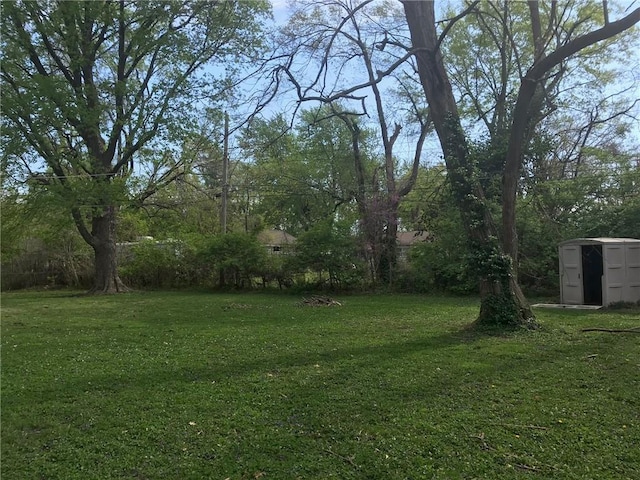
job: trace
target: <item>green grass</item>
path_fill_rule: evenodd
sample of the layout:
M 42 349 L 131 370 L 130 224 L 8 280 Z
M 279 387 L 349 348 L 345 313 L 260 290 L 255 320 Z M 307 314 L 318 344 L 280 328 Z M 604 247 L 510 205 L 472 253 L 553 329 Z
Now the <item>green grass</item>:
M 592 312 L 537 310 L 543 330 L 499 336 L 477 335 L 464 330 L 478 312 L 474 299 L 388 295 L 340 297 L 342 307 L 300 307 L 296 297 L 264 294 L 231 295 L 177 292 L 134 293 L 120 296 L 72 297 L 63 292 L 27 292 L 2 295 L 2 479 L 362 479 L 640 479 L 640 335 L 580 332 L 583 327 L 629 328 L 640 325 L 639 311 Z

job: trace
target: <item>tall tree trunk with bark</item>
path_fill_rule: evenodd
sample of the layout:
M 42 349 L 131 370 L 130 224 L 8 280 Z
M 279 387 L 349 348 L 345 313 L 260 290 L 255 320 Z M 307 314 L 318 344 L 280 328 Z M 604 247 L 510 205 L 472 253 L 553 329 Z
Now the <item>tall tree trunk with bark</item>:
M 82 237 L 92 248 L 94 252 L 94 279 L 93 284 L 88 294 L 101 294 L 122 293 L 130 290 L 121 280 L 118 274 L 118 265 L 116 236 L 117 216 L 118 208 L 113 201 L 105 201 L 105 206 L 99 207 L 94 205 L 90 220 L 91 229 L 88 228 L 89 223 L 77 208 L 72 209 L 72 214 L 77 228 Z
M 509 140 L 503 173 L 501 243 L 485 201 L 485 197 L 479 182 L 478 169 L 470 155 L 457 111 L 457 107 L 439 48 L 442 40 L 437 34 L 433 2 L 402 1 L 415 52 L 420 80 L 430 106 L 431 114 L 443 151 L 453 191 L 461 212 L 471 250 L 471 263 L 480 277 L 481 309 L 478 320 L 479 324 L 535 325 L 535 318 L 518 284 L 514 263 L 517 256 L 518 241 L 515 227 L 517 186 L 522 164 L 523 148 L 537 116 L 535 94 L 553 68 L 581 50 L 630 28 L 640 21 L 640 7 L 616 22 L 609 21 L 605 3 L 605 26 L 568 40 L 547 55 L 543 49 L 550 43 L 542 36 L 553 34 L 552 30 L 542 33 L 538 1 L 528 1 L 531 18 L 535 56 L 533 64 L 522 78 L 509 132 Z M 479 2 L 474 2 L 455 20 L 471 10 Z
M 373 282 L 381 281 L 388 286 L 392 281 L 397 261 L 397 247 L 398 213 L 400 196 L 397 192 L 396 179 L 387 172 L 393 169 L 392 153 L 388 154 L 385 166 L 387 173 L 387 191 L 383 193 L 377 189 L 377 179 L 374 174 L 372 195 L 367 195 L 367 182 L 363 160 L 360 149 L 361 131 L 357 123 L 351 115 L 336 112 L 351 133 L 354 168 L 357 185 L 355 197 L 360 217 L 360 224 L 366 247 L 365 255 L 371 268 L 371 276 Z M 400 192 L 404 196 L 409 192 L 415 183 L 418 162 L 416 160 L 412 173 Z M 420 149 L 427 131 L 425 126 L 420 138 L 419 147 Z
M 418 2 L 408 1 L 403 3 L 416 57 L 419 77 L 429 104 L 431 117 L 443 151 L 450 182 L 457 205 L 461 213 L 470 248 L 470 265 L 480 278 L 481 309 L 477 322 L 483 325 L 522 326 L 535 326 L 535 318 L 513 274 L 513 263 L 510 257 L 503 253 L 495 224 L 490 213 L 481 184 L 476 160 L 470 154 L 467 141 L 462 128 L 452 87 L 444 66 L 437 35 L 433 2 Z
M 89 293 L 118 293 L 125 292 L 129 290 L 119 278 L 117 266 L 116 223 L 116 208 L 112 206 L 105 208 L 103 215 L 96 215 L 92 220 L 91 245 L 94 251 L 95 265 L 95 269 L 94 284 Z
M 142 153 L 148 145 L 172 145 L 191 128 L 188 116 L 194 113 L 186 108 L 197 90 L 202 98 L 216 98 L 235 81 L 205 82 L 198 74 L 208 62 L 240 61 L 243 56 L 254 58 L 260 49 L 260 18 L 267 13 L 265 3 L 236 1 L 195 2 L 191 1 L 156 3 L 119 1 L 104 2 L 72 1 L 44 2 L 4 2 L 1 20 L 4 56 L 0 71 L 3 125 L 14 130 L 8 141 L 18 153 L 8 159 L 28 176 L 61 198 L 70 209 L 79 232 L 95 253 L 95 281 L 91 293 L 121 292 L 124 288 L 117 274 L 115 232 L 117 207 L 127 199 L 124 178 L 132 172 L 135 163 L 146 159 Z M 147 186 L 139 194 L 140 202 L 181 175 L 185 162 L 157 154 L 148 164 L 151 168 Z M 45 165 L 46 171 L 36 172 Z
M 389 285 L 393 284 L 397 266 L 397 247 L 398 219 L 399 199 L 398 195 L 394 192 L 386 199 L 384 225 L 383 229 L 381 250 L 380 263 L 380 277 L 384 284 Z

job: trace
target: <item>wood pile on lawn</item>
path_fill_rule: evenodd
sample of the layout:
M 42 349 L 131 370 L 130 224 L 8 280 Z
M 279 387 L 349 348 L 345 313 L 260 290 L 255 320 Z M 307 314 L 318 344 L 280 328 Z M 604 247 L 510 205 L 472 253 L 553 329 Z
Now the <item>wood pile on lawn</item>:
M 304 298 L 300 303 L 300 306 L 342 306 L 341 303 L 329 297 L 317 296 L 313 296 L 308 298 Z

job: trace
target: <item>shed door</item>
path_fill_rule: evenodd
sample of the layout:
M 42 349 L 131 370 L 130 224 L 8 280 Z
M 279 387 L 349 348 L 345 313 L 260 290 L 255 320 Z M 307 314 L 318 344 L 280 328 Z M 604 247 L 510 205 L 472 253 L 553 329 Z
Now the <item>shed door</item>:
M 631 244 L 626 246 L 626 253 L 625 257 L 626 267 L 626 282 L 627 292 L 625 296 L 625 301 L 632 302 L 640 302 L 640 244 Z
M 624 301 L 624 292 L 626 272 L 625 263 L 625 249 L 623 244 L 618 244 L 614 245 L 605 245 L 604 257 L 605 261 L 605 279 L 604 304 L 608 305 L 612 303 Z
M 559 255 L 560 259 L 561 302 L 568 304 L 583 304 L 582 267 L 582 253 L 580 245 L 565 245 L 560 247 Z

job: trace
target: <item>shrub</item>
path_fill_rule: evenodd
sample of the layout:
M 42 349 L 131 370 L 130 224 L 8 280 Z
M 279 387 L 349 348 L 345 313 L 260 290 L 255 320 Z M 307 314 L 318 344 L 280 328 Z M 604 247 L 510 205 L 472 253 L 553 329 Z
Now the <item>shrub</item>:
M 264 248 L 258 241 L 254 235 L 243 233 L 227 233 L 213 237 L 204 251 L 204 257 L 220 274 L 220 286 L 232 285 L 237 288 L 251 287 L 253 277 L 262 277 L 265 270 L 267 253 Z
M 261 274 L 263 288 L 272 283 L 276 282 L 279 289 L 292 287 L 294 283 L 295 271 L 295 266 L 293 260 L 294 256 L 287 254 L 267 254 L 265 260 L 263 270 Z
M 120 260 L 120 275 L 125 284 L 135 287 L 150 288 L 176 288 L 201 285 L 211 281 L 211 267 L 203 260 L 202 249 L 202 239 L 194 239 L 157 241 L 147 240 L 131 245 L 121 246 L 119 254 Z
M 437 239 L 433 242 L 416 244 L 409 252 L 409 271 L 408 276 L 412 279 L 416 292 L 441 291 L 447 291 L 458 294 L 467 294 L 476 292 L 478 287 L 477 281 L 469 273 L 467 268 L 466 255 L 467 251 L 462 242 L 450 241 L 446 239 Z
M 362 262 L 357 253 L 357 244 L 348 227 L 329 223 L 322 223 L 299 236 L 296 245 L 296 254 L 293 260 L 295 269 L 299 272 L 309 271 L 315 274 L 317 287 L 321 287 L 327 283 L 330 289 L 343 289 L 353 287 L 361 283 L 364 276 L 364 270 Z
M 22 241 L 15 250 L 2 256 L 1 277 L 1 290 L 9 290 L 36 287 L 60 287 L 89 288 L 93 277 L 93 255 L 90 247 L 72 235 L 64 234 L 55 242 L 46 243 L 38 238 L 31 238 Z
M 125 254 L 126 258 L 122 262 L 119 273 L 123 281 L 130 286 L 141 287 L 153 287 L 158 288 L 175 286 L 175 280 L 177 276 L 177 260 L 178 256 L 175 251 L 177 246 L 172 243 L 159 242 L 151 240 L 145 240 L 130 246 Z

